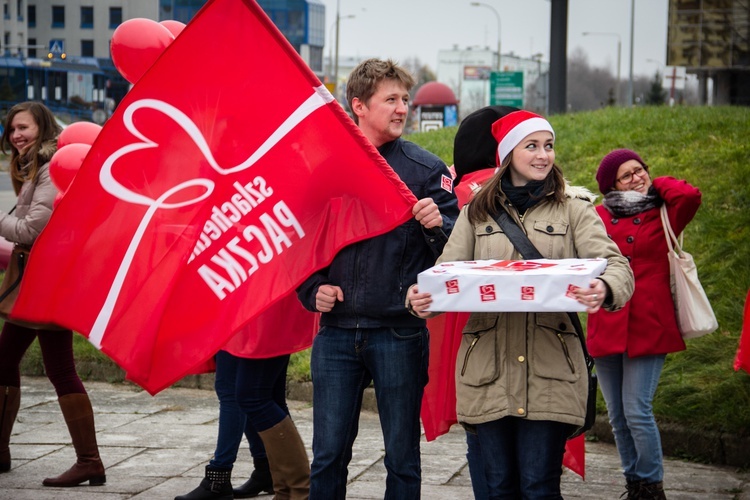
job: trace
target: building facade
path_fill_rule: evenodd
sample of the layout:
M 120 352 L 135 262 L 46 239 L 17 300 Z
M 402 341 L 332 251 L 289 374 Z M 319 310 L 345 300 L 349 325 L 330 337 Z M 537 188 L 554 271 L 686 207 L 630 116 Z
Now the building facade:
M 750 3 L 746 0 L 670 0 L 667 48 L 667 65 L 685 67 L 687 73 L 697 75 L 699 83 L 699 99 L 701 103 L 750 105 Z M 709 80 L 712 80 L 712 96 L 708 96 Z
M 122 22 L 135 18 L 145 18 L 157 21 L 174 20 L 187 24 L 205 4 L 207 0 L 0 0 L 4 14 L 0 20 L 0 101 L 11 102 L 26 99 L 42 100 L 52 108 L 81 107 L 82 118 L 102 117 L 101 113 L 94 115 L 93 109 L 112 107 L 128 92 L 129 84 L 118 72 L 111 61 L 110 46 L 114 31 Z M 325 5 L 319 0 L 259 0 L 259 4 L 316 74 L 323 77 L 323 52 L 325 41 Z

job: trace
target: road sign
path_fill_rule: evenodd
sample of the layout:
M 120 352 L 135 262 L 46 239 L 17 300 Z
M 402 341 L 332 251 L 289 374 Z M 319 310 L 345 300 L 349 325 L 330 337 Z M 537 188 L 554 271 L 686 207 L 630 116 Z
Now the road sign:
M 683 90 L 685 87 L 687 73 L 686 72 L 686 67 L 682 66 L 666 66 L 662 82 L 662 86 L 666 89 L 670 89 Z
M 51 39 L 49 43 L 49 53 L 53 54 L 53 56 L 59 56 L 65 52 L 64 47 L 64 40 L 60 39 Z
M 501 72 L 493 71 L 490 76 L 490 105 L 497 105 L 512 106 L 522 108 L 524 99 L 523 72 Z

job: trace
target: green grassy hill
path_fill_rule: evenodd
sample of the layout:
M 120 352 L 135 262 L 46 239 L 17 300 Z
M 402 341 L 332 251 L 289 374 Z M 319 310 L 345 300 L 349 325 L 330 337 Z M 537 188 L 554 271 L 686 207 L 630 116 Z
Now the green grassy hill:
M 660 422 L 670 421 L 698 429 L 750 435 L 750 376 L 744 372 L 734 372 L 732 367 L 742 326 L 743 307 L 750 284 L 750 109 L 739 107 L 639 107 L 634 109 L 611 108 L 590 112 L 553 116 L 549 119 L 556 132 L 556 161 L 572 184 L 583 185 L 598 194 L 595 173 L 600 159 L 612 149 L 624 147 L 636 150 L 650 166 L 652 176 L 668 175 L 685 179 L 700 188 L 703 194 L 703 203 L 696 217 L 684 233 L 684 247 L 696 260 L 700 278 L 717 316 L 720 327 L 718 331 L 704 338 L 690 340 L 686 351 L 668 356 L 654 403 L 654 410 Z M 408 138 L 437 154 L 450 166 L 456 127 L 428 133 L 412 135 Z M 606 411 L 600 400 L 600 410 Z
M 669 175 L 687 180 L 703 191 L 703 205 L 685 233 L 685 247 L 696 259 L 701 279 L 719 320 L 720 330 L 703 338 L 690 340 L 686 351 L 668 356 L 654 405 L 660 423 L 673 422 L 698 430 L 707 430 L 750 436 L 750 376 L 744 372 L 734 372 L 732 368 L 741 329 L 743 308 L 750 281 L 750 108 L 732 107 L 639 107 L 631 109 L 612 108 L 583 113 L 553 116 L 550 120 L 557 134 L 556 160 L 571 183 L 585 186 L 598 193 L 594 173 L 601 158 L 612 149 L 624 147 L 636 150 L 649 165 L 653 176 Z M 111 371 L 99 369 L 114 364 L 97 351 L 82 336 L 75 336 L 76 357 L 82 377 L 101 378 L 103 373 L 113 381 Z M 455 127 L 407 137 L 442 157 L 447 164 L 452 164 L 453 139 L 456 131 Z M 290 379 L 309 380 L 309 350 L 293 356 L 289 371 Z M 39 350 L 34 348 L 24 361 L 24 373 L 42 374 Z M 600 398 L 599 408 L 602 413 L 607 412 Z

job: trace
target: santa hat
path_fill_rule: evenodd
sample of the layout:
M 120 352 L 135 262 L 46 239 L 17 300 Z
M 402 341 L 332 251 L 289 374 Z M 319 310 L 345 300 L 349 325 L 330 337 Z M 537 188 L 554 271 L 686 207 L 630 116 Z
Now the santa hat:
M 473 172 L 489 168 L 496 168 L 497 150 L 497 142 L 492 133 L 492 125 L 499 119 L 520 109 L 514 107 L 494 105 L 481 108 L 471 113 L 462 120 L 454 139 L 453 159 L 456 176 L 454 181 L 457 185 L 463 176 Z
M 498 165 L 501 165 L 505 159 L 516 146 L 528 135 L 540 131 L 546 131 L 551 132 L 554 140 L 555 133 L 552 127 L 548 121 L 542 117 L 534 113 L 524 110 L 520 110 L 509 114 L 498 120 L 493 124 L 492 129 L 493 135 L 498 142 Z

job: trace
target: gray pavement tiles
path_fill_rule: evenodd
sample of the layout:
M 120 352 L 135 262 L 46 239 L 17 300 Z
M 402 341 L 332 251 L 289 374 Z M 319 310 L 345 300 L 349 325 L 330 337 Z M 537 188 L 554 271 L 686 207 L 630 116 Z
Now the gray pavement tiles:
M 99 487 L 47 488 L 40 484 L 43 478 L 61 473 L 74 463 L 75 455 L 52 388 L 46 378 L 23 377 L 21 409 L 11 437 L 12 471 L 0 475 L 0 500 L 48 500 L 170 499 L 196 488 L 213 450 L 217 433 L 218 402 L 212 390 L 171 387 L 153 397 L 131 384 L 86 383 L 94 407 L 101 455 L 107 469 L 107 484 Z M 473 498 L 466 459 L 465 435 L 459 427 L 455 426 L 452 431 L 432 442 L 422 441 L 422 498 L 429 500 L 460 500 Z M 721 499 L 750 500 L 750 474 L 732 468 L 699 464 L 672 459 L 665 459 L 665 487 L 669 499 Z M 377 413 L 363 411 L 349 471 L 348 499 L 383 499 L 385 474 L 383 443 Z M 562 481 L 563 497 L 571 499 L 617 499 L 625 489 L 614 445 L 598 442 L 586 442 L 586 481 L 566 469 Z M 311 456 L 312 428 L 312 406 L 306 401 L 289 401 L 290 411 Z M 234 483 L 242 484 L 252 471 L 251 457 L 244 443 L 233 472 Z

